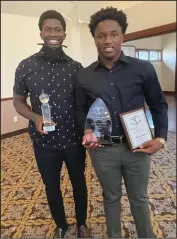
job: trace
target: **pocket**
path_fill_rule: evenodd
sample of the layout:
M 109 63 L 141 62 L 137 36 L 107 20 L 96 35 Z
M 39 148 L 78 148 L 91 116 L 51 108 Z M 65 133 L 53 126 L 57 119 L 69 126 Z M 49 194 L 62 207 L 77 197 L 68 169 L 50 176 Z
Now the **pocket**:
M 122 86 L 121 87 L 120 89 L 124 91 L 130 95 L 130 91 L 132 96 L 134 94 L 138 94 L 142 92 L 143 92 L 143 90 L 142 86 L 140 82 L 136 82 L 132 83 L 126 84 Z

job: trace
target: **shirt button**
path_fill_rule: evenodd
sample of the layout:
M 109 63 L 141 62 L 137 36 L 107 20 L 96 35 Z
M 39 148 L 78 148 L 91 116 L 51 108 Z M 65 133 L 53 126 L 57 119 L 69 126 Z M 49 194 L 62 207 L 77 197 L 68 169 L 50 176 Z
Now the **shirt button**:
M 115 97 L 111 97 L 114 99 L 115 99 Z
M 114 111 L 114 115 L 115 114 L 118 112 Z
M 110 70 L 110 73 L 112 73 L 112 70 Z
M 113 85 L 113 83 L 110 84 Z

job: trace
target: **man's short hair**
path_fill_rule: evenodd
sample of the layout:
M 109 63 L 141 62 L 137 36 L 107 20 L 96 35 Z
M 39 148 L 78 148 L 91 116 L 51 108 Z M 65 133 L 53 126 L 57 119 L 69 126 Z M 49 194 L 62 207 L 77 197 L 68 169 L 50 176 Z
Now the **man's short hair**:
M 103 21 L 106 20 L 114 20 L 118 22 L 122 29 L 122 31 L 123 35 L 126 31 L 128 25 L 127 21 L 127 17 L 125 13 L 121 10 L 117 10 L 117 8 L 109 7 L 105 8 L 103 8 L 91 16 L 89 25 L 90 31 L 93 37 L 94 37 L 95 30 L 98 24 Z
M 43 12 L 40 17 L 38 25 L 41 32 L 42 30 L 42 28 L 44 20 L 49 19 L 56 19 L 60 21 L 63 27 L 64 33 L 66 30 L 66 23 L 64 17 L 58 12 L 54 10 L 49 10 L 44 12 Z

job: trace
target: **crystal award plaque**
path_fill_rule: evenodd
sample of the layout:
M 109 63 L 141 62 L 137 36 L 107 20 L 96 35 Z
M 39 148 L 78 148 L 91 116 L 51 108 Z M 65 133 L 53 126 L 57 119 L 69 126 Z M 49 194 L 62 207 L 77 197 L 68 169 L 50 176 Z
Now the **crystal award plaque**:
M 98 98 L 97 98 L 91 106 L 87 115 L 87 116 L 85 124 L 85 129 L 92 129 L 98 140 L 98 143 L 102 145 L 112 145 L 111 135 L 112 131 L 112 123 L 110 113 L 106 105 L 102 99 Z
M 43 121 L 44 126 L 43 127 L 43 131 L 46 132 L 54 131 L 55 129 L 55 125 L 52 124 L 51 115 L 51 110 L 50 106 L 48 102 L 49 102 L 49 96 L 43 92 L 42 93 L 39 97 L 39 101 L 40 100 L 42 104 L 41 107 L 42 111 Z

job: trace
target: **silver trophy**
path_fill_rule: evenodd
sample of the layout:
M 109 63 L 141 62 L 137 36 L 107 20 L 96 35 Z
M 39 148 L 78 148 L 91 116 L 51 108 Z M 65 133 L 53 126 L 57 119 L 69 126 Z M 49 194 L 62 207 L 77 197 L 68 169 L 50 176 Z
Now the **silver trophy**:
M 52 124 L 51 114 L 51 110 L 50 106 L 48 102 L 49 102 L 49 96 L 42 91 L 42 93 L 39 97 L 40 102 L 41 100 L 42 105 L 41 105 L 43 120 L 44 125 L 43 127 L 43 131 L 46 132 L 50 132 L 55 130 L 55 126 L 56 125 Z

